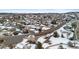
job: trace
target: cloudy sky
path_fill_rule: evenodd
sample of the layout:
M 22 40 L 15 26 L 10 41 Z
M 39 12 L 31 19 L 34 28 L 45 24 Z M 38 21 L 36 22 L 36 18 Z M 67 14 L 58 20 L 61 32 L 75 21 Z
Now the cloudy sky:
M 0 13 L 59 13 L 72 12 L 79 12 L 79 9 L 0 9 Z

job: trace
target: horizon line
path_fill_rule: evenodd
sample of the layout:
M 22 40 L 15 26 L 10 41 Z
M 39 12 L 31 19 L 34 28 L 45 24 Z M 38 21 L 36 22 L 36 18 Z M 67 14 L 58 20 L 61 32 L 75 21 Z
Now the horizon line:
M 74 12 L 79 12 L 79 9 L 0 9 L 0 13 L 61 13 Z

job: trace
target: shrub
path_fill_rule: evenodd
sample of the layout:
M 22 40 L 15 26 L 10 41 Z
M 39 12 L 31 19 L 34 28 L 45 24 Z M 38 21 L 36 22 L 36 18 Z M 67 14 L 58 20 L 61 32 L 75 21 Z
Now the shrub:
M 64 38 L 63 34 L 61 34 L 61 37 Z
M 74 40 L 74 37 L 70 37 L 72 38 L 69 38 L 69 40 Z
M 62 49 L 63 49 L 65 48 L 61 45 L 64 43 L 60 43 L 59 47 L 57 48 Z
M 53 36 L 55 37 L 59 37 L 59 34 L 56 32 L 54 32 Z
M 18 35 L 18 32 L 16 31 L 13 32 L 14 35 Z
M 52 24 L 56 24 L 56 20 L 54 20 L 50 23 Z
M 71 24 L 74 29 L 77 27 L 77 23 L 75 22 Z
M 43 49 L 42 45 L 39 41 L 36 45 L 37 45 L 36 49 Z
M 0 42 L 1 43 L 3 43 L 5 41 L 1 39 Z
M 38 29 L 40 33 L 42 30 L 42 29 Z
M 72 42 L 68 42 L 68 46 L 73 47 L 74 47 L 73 43 Z
M 61 45 L 60 44 L 59 49 L 63 49 L 65 48 Z

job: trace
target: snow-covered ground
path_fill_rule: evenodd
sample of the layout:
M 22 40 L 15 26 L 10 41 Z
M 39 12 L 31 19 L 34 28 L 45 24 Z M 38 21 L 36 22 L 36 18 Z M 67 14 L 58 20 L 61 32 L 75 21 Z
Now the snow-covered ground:
M 68 38 L 73 37 L 73 33 L 64 29 L 63 27 L 65 27 L 66 25 L 63 25 L 60 29 L 56 30 L 59 35 L 59 37 L 58 38 L 55 38 L 55 37 L 54 38 L 52 34 L 53 34 L 53 32 L 49 34 L 47 34 L 47 35 L 39 37 L 36 42 L 40 42 L 42 44 L 42 47 L 45 49 L 45 48 L 49 47 L 49 49 L 58 49 L 59 45 L 56 45 L 56 44 L 61 44 L 61 43 L 66 44 L 70 41 Z M 23 42 L 21 42 L 16 45 L 16 47 L 23 48 L 26 44 L 25 42 L 27 42 L 28 39 L 23 40 Z M 26 47 L 28 47 L 29 45 L 30 49 L 34 49 L 35 48 L 36 44 L 27 44 L 27 46 Z M 51 44 L 47 43 L 44 42 L 48 39 L 45 39 L 45 37 L 48 37 L 51 36 L 49 39 L 49 40 Z M 64 48 L 69 48 L 70 49 L 70 47 L 66 45 L 63 45 Z M 63 34 L 64 38 L 63 37 L 61 37 L 61 34 Z M 67 37 L 68 34 L 67 33 L 70 33 L 70 35 Z M 51 46 L 51 45 L 56 45 L 56 46 Z M 65 32 L 64 34 L 63 32 Z M 52 35 L 52 36 L 51 36 Z M 23 42 L 24 42 L 24 43 Z
M 59 37 L 55 37 L 53 36 L 54 32 L 47 34 L 48 35 L 40 36 L 40 37 L 38 37 L 38 39 L 35 39 L 35 36 L 34 35 L 30 35 L 27 38 L 23 38 L 23 41 L 17 44 L 16 44 L 16 46 L 14 47 L 15 49 L 36 49 L 37 45 L 38 42 L 40 42 L 42 44 L 42 46 L 44 49 L 59 49 L 61 45 L 63 46 L 64 49 L 72 49 L 72 47 L 68 46 L 68 44 L 71 40 L 68 39 L 73 37 L 74 33 L 69 30 L 65 29 L 64 28 L 67 24 L 64 25 L 60 28 L 58 30 L 55 30 L 58 33 Z M 34 28 L 38 28 L 33 25 L 31 26 L 29 25 L 29 27 L 32 27 L 33 29 L 30 29 L 30 31 L 34 31 L 34 32 L 38 33 L 38 31 L 34 30 Z M 42 27 L 42 30 L 46 30 L 51 28 L 46 27 L 46 26 Z M 77 44 L 76 45 L 77 47 L 79 47 L 79 42 L 78 41 L 75 41 Z M 28 41 L 31 41 L 36 43 L 30 43 Z M 46 38 L 46 37 L 49 37 L 49 38 Z M 74 43 L 74 41 L 71 42 Z M 3 26 L 2 28 L 4 28 Z M 20 36 L 21 34 L 19 34 Z M 8 47 L 5 47 L 8 48 Z M 62 36 L 63 35 L 63 37 Z M 69 25 L 70 26 L 70 25 Z M 38 27 L 39 28 L 39 27 Z M 46 41 L 46 42 L 45 41 Z M 73 49 L 74 49 L 74 48 Z

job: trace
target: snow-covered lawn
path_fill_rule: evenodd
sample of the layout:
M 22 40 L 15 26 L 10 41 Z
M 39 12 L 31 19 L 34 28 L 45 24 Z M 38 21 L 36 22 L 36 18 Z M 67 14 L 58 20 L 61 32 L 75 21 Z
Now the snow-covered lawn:
M 62 37 L 56 38 L 52 37 L 49 39 L 52 44 L 58 44 L 63 43 L 67 44 L 70 40 L 65 38 L 60 38 Z
M 68 43 L 69 42 L 70 42 L 69 38 L 73 37 L 73 32 L 65 30 L 63 27 L 67 26 L 65 25 L 63 25 L 60 29 L 56 30 L 60 37 L 56 38 L 52 36 L 52 38 L 51 36 L 49 40 L 51 44 L 45 43 L 44 42 L 45 39 L 41 37 L 39 37 L 41 38 L 37 40 L 39 40 L 44 44 L 42 45 L 45 49 L 47 46 L 55 45 L 57 46 L 53 46 L 48 49 L 55 49 L 56 47 L 56 49 L 60 46 L 55 44 L 62 44 L 60 43 L 67 44 L 62 46 L 67 49 L 71 49 L 72 48 L 67 45 Z M 54 33 L 49 33 L 51 34 L 47 34 L 46 37 L 48 37 L 52 35 Z M 63 34 L 64 38 L 60 36 L 62 35 L 60 34 Z M 69 32 L 69 36 L 68 34 Z

